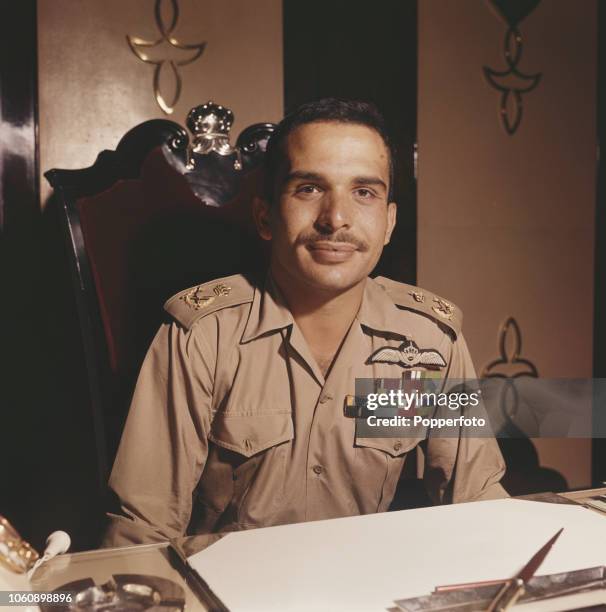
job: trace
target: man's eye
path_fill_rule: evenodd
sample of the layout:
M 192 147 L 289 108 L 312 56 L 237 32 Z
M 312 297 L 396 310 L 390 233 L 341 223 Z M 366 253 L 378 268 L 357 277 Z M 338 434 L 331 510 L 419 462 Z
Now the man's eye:
M 356 190 L 357 195 L 365 199 L 369 199 L 375 197 L 376 194 L 371 190 L 366 188 L 360 188 Z
M 296 188 L 296 193 L 311 194 L 319 192 L 319 188 L 315 185 L 303 185 Z

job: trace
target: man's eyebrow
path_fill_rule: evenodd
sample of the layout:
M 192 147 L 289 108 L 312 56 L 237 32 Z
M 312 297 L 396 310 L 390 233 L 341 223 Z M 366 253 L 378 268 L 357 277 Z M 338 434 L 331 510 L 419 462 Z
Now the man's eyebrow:
M 285 180 L 287 182 L 294 180 L 324 181 L 324 177 L 320 174 L 315 172 L 309 171 L 292 171 L 286 175 Z
M 385 182 L 381 178 L 377 177 L 369 176 L 358 176 L 353 179 L 353 183 L 356 185 L 378 185 L 383 187 L 387 192 L 387 186 Z
M 324 181 L 325 177 L 318 173 L 310 171 L 293 171 L 288 173 L 284 182 L 288 182 L 293 180 Z M 381 178 L 372 176 L 357 176 L 351 181 L 355 185 L 378 185 L 383 187 L 387 192 L 387 185 Z

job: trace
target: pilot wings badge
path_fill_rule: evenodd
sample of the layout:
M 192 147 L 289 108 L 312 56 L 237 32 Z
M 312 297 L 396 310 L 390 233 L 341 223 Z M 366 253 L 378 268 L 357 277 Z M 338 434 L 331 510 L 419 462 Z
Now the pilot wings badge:
M 437 351 L 432 349 L 419 349 L 414 341 L 409 340 L 397 348 L 389 347 L 385 347 L 377 350 L 369 357 L 369 362 L 380 362 L 400 364 L 401 366 L 406 368 L 418 366 L 439 367 L 443 367 L 447 364 L 441 354 Z

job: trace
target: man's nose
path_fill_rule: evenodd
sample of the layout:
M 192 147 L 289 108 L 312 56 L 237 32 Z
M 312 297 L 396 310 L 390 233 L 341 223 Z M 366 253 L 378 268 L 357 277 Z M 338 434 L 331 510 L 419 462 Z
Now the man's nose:
M 322 201 L 322 206 L 319 212 L 316 222 L 317 226 L 327 232 L 332 233 L 340 229 L 350 227 L 351 223 L 351 203 L 346 194 L 338 192 L 327 192 Z

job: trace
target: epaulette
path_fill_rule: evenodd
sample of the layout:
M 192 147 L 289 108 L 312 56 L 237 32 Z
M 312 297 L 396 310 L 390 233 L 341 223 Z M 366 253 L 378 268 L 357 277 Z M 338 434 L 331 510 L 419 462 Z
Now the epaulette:
M 186 329 L 190 329 L 197 320 L 221 309 L 253 301 L 254 287 L 244 276 L 237 274 L 221 278 L 183 290 L 172 297 L 164 304 L 164 309 Z
M 462 328 L 463 316 L 461 309 L 451 302 L 422 288 L 395 281 L 385 277 L 377 277 L 373 280 L 384 288 L 396 305 L 408 309 L 415 310 L 429 316 L 452 330 L 457 337 L 460 333 Z

